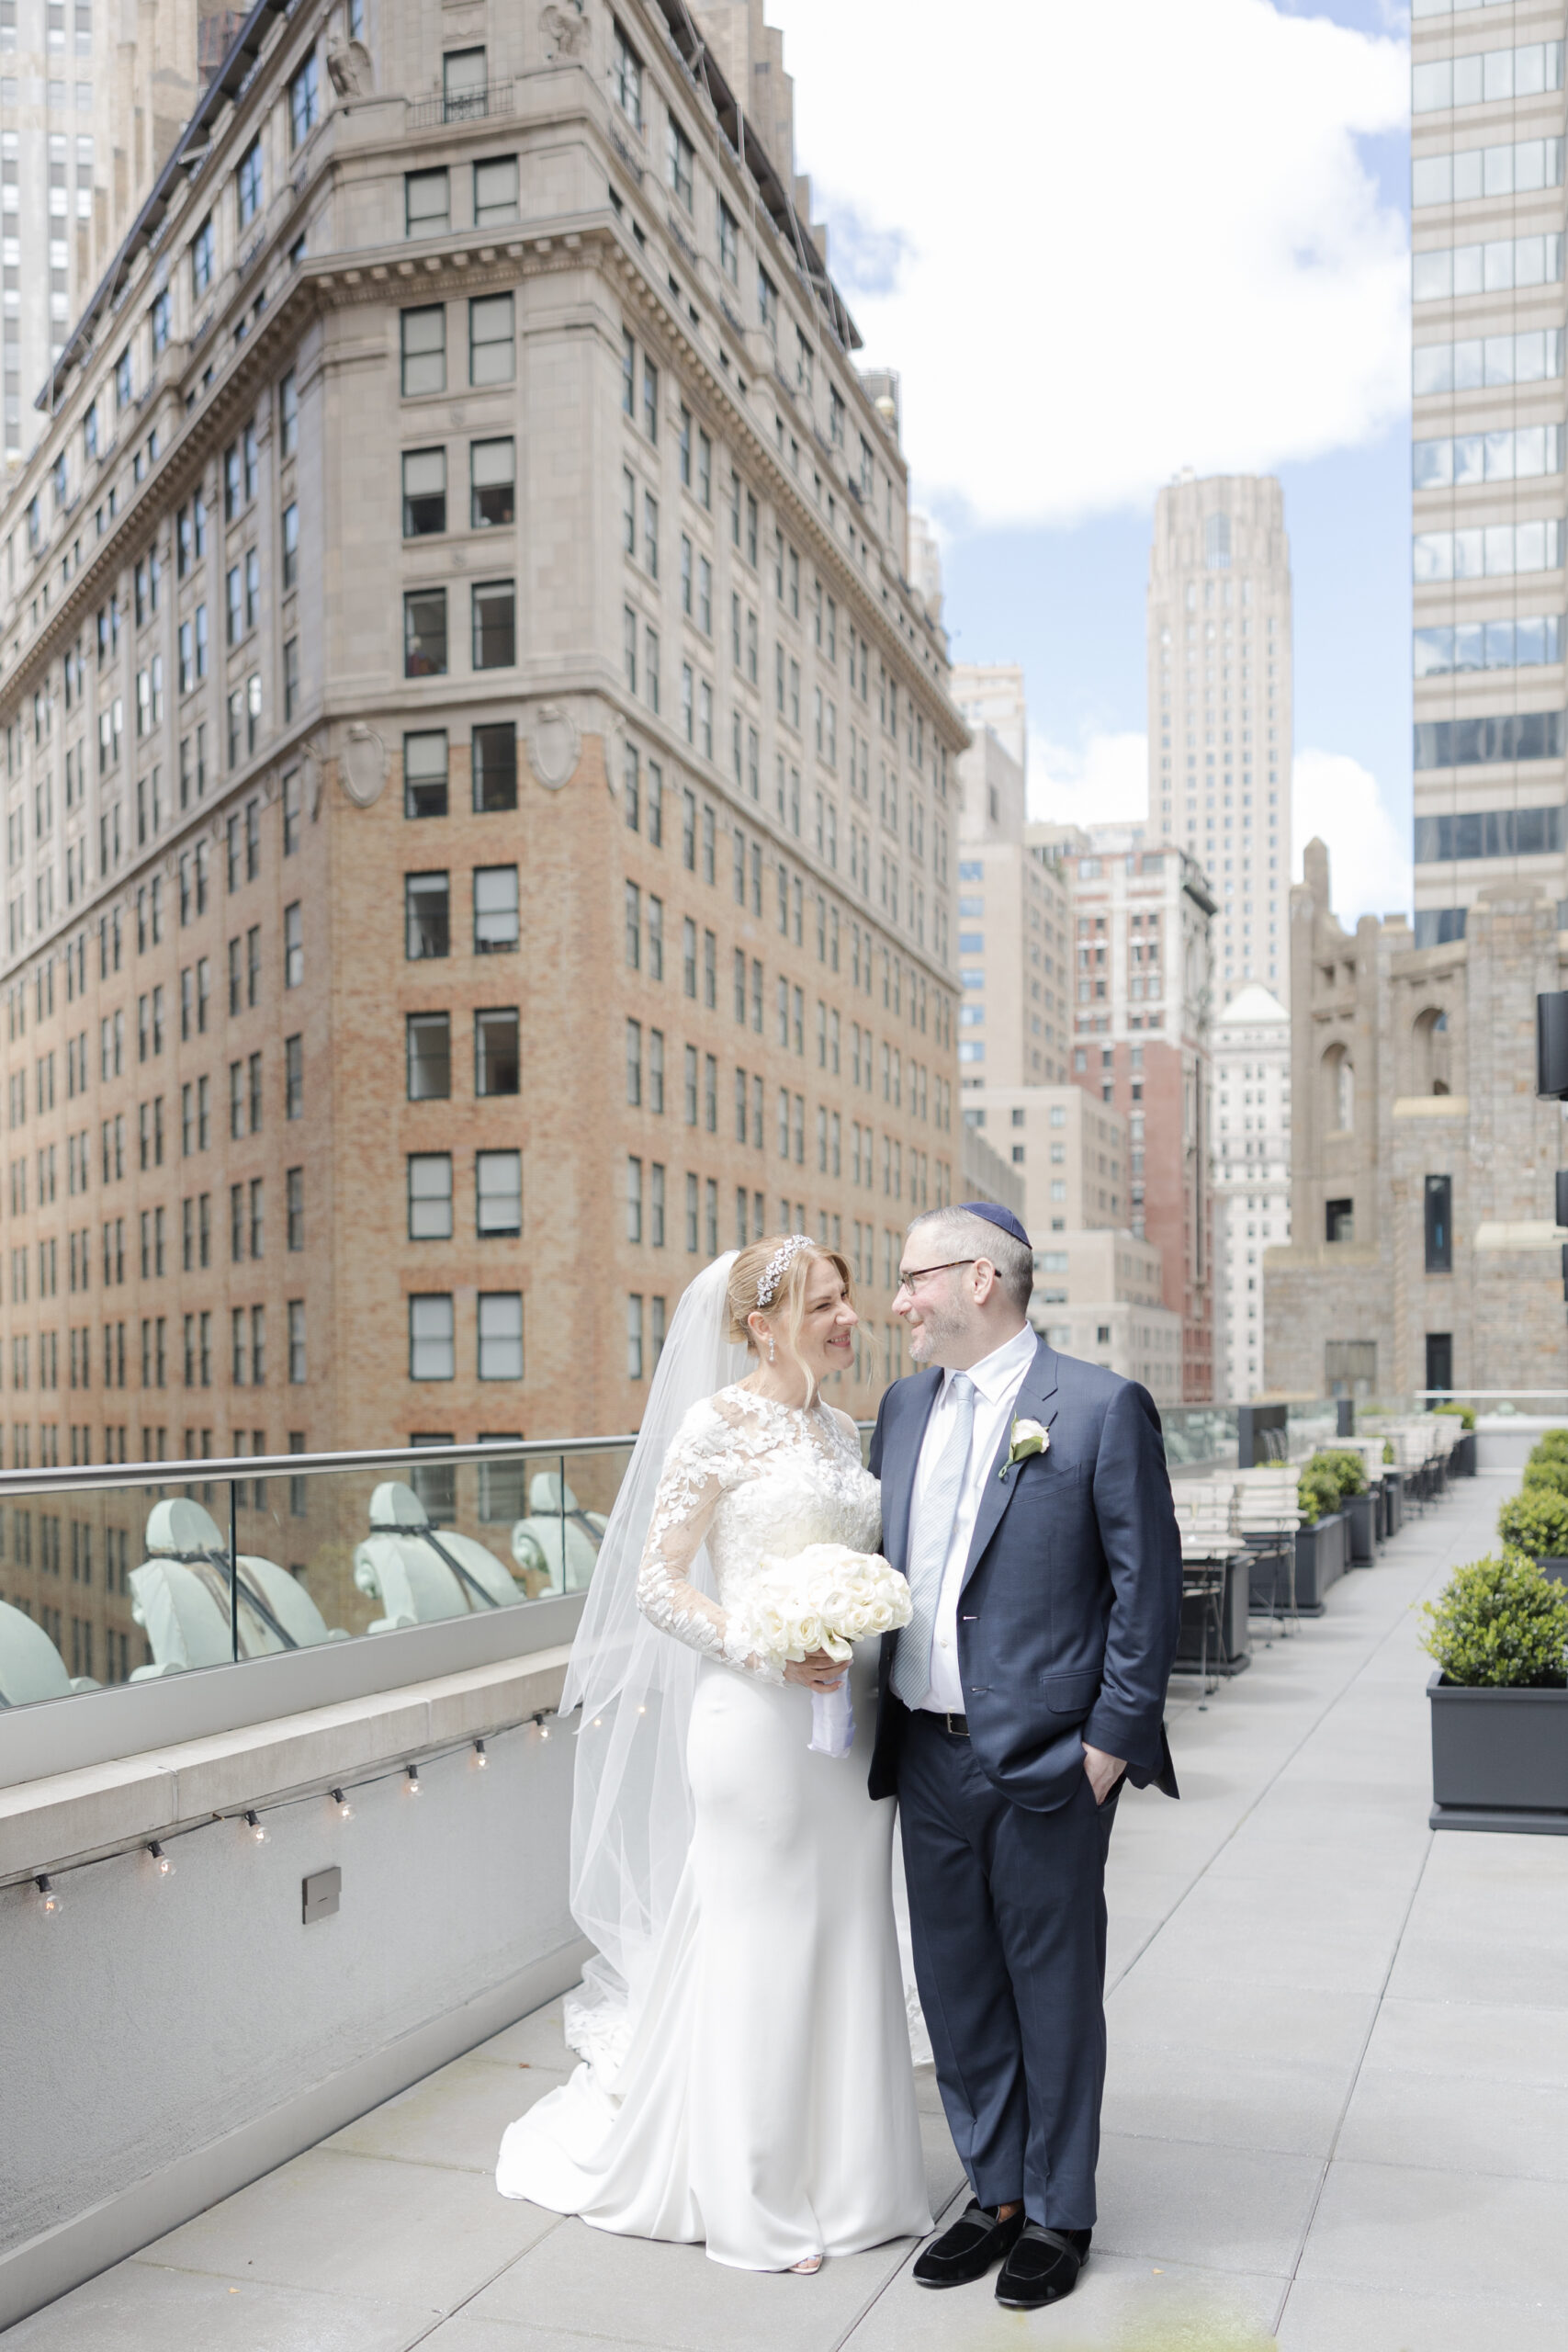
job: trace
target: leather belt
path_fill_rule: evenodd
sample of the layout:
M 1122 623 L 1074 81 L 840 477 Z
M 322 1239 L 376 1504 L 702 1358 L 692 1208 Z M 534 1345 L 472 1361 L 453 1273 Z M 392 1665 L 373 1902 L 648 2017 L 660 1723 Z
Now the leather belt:
M 970 1735 L 966 1715 L 961 1713 L 941 1712 L 931 1710 L 923 1710 L 952 1736 L 968 1738 Z

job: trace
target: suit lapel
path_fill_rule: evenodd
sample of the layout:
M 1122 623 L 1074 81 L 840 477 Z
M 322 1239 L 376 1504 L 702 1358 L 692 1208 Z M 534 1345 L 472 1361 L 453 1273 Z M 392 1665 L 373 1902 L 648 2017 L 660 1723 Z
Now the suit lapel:
M 884 1555 L 902 1573 L 906 1570 L 915 1476 L 925 1430 L 942 1385 L 942 1372 L 929 1370 L 912 1375 L 898 1385 L 903 1393 L 891 1438 L 891 1461 L 885 1453 L 882 1469 Z
M 995 1532 L 1020 1481 L 1016 1469 L 1004 1482 L 1000 1474 L 1008 1456 L 1012 1421 L 1017 1418 L 1036 1419 L 1049 1426 L 1049 1401 L 1057 1390 L 1057 1356 L 1042 1338 L 1009 1415 L 986 1476 L 964 1577 L 966 1585 Z

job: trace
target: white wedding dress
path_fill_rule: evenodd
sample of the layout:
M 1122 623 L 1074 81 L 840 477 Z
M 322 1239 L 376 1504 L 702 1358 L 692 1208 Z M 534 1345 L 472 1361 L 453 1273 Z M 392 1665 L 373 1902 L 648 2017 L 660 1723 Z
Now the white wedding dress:
M 705 2244 L 710 2257 L 735 2267 L 779 2271 L 817 2254 L 844 2255 L 931 2229 L 890 1881 L 893 1805 L 866 1792 L 878 1645 L 860 1645 L 851 1668 L 857 1736 L 844 1759 L 810 1751 L 810 1693 L 736 1654 L 729 1616 L 768 1555 L 785 1558 L 819 1541 L 874 1551 L 880 1532 L 879 1487 L 863 1467 L 853 1428 L 826 1406 L 788 1408 L 731 1385 L 688 1411 L 664 1465 L 638 1580 L 638 1602 L 662 1632 L 703 1652 L 686 1747 L 695 1828 L 643 2006 L 620 2066 L 585 2064 L 506 2131 L 496 2172 L 499 2189 L 621 2234 Z M 686 1572 L 704 1542 L 718 1584 L 716 1604 L 689 1582 Z

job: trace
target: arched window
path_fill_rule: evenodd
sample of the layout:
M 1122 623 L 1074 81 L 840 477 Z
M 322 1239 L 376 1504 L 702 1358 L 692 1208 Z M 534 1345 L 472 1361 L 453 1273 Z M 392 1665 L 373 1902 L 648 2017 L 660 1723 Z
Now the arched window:
M 1215 512 L 1205 519 L 1205 568 L 1212 570 L 1227 570 L 1231 563 L 1231 523 L 1228 514 Z
M 1413 1028 L 1414 1065 L 1414 1091 L 1418 1095 L 1448 1095 L 1451 1091 L 1451 1047 L 1447 1011 L 1431 1006 L 1419 1012 Z

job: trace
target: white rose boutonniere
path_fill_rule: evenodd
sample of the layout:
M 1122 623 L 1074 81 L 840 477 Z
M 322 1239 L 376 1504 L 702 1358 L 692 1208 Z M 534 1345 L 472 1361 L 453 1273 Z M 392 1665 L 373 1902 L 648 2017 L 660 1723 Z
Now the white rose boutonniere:
M 1015 1417 L 1011 1424 L 1008 1459 L 999 1475 L 1000 1481 L 1005 1483 L 1010 1471 L 1018 1464 L 1032 1455 L 1043 1454 L 1049 1450 L 1049 1433 L 1045 1426 L 1031 1419 Z

